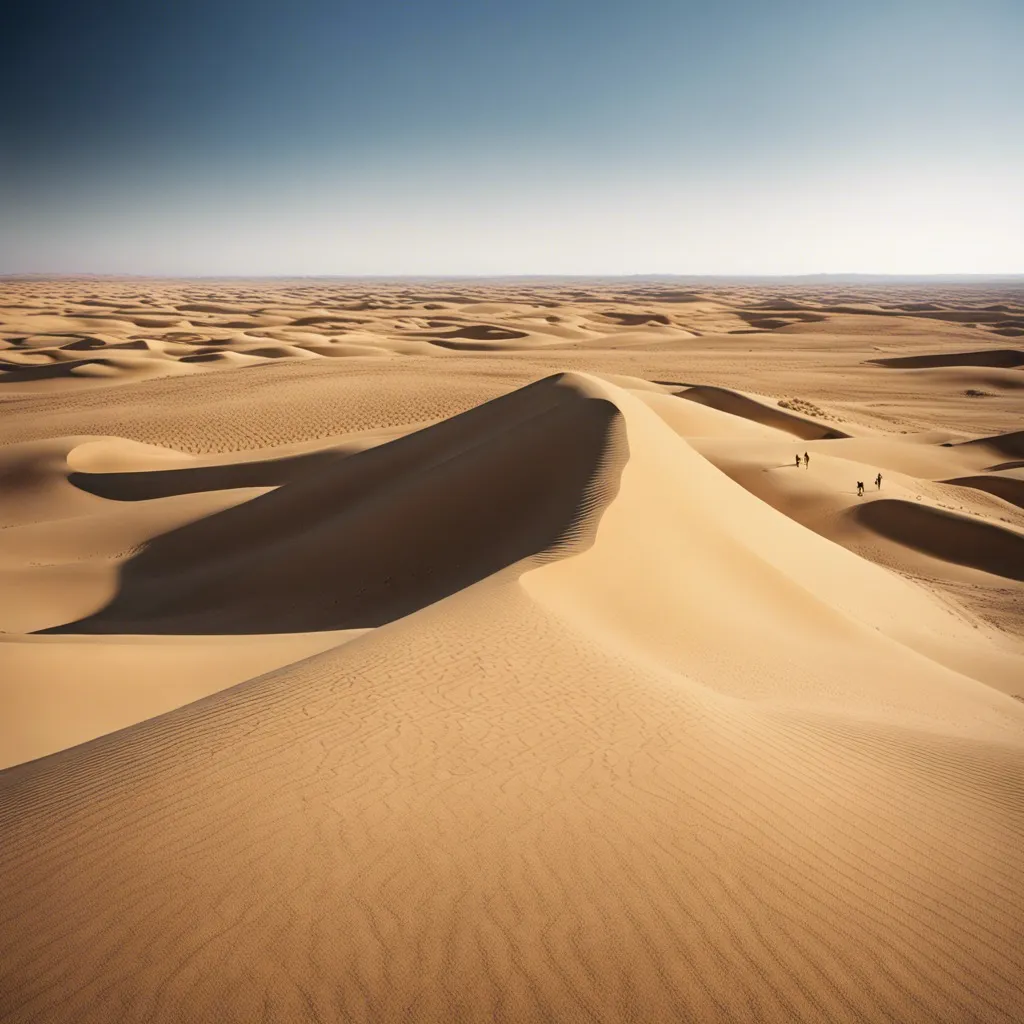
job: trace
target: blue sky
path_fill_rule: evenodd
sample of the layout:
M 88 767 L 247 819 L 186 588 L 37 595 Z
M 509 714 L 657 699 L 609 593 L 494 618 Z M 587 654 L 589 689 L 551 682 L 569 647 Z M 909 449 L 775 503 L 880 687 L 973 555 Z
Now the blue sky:
M 685 2 L 422 0 L 418 3 L 289 2 L 44 3 L 17 11 L 0 41 L 5 102 L 0 117 L 0 271 L 198 274 L 809 273 L 813 272 L 968 273 L 1024 272 L 1024 4 L 1016 0 Z

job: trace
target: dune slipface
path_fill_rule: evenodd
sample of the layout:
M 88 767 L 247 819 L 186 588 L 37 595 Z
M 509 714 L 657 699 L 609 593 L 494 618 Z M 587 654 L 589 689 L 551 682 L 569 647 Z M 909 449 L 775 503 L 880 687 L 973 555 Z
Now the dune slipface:
M 118 596 L 109 606 L 88 619 L 61 627 L 61 632 L 166 633 L 292 632 L 377 626 L 432 603 L 534 553 L 552 548 L 572 533 L 589 500 L 588 485 L 612 450 L 616 407 L 606 399 L 587 396 L 586 385 L 553 378 L 386 445 L 335 462 L 310 466 L 301 476 L 259 498 L 161 536 L 123 566 Z
M 907 397 L 900 374 L 867 364 L 880 339 L 905 356 L 979 348 L 1004 313 L 973 317 L 974 327 L 937 316 L 1004 302 L 1000 294 L 892 291 L 859 302 L 815 290 L 690 292 L 635 286 L 152 286 L 167 346 L 244 331 L 359 331 L 374 356 L 274 358 L 273 364 L 110 379 L 104 387 L 72 376 L 12 383 L 1 399 L 0 579 L 33 587 L 32 607 L 1 603 L 0 692 L 19 719 L 0 730 L 0 1021 L 1018 1021 L 1024 1016 L 1024 799 L 1020 549 L 1024 514 L 1002 484 L 1013 470 L 1014 410 L 939 394 Z M 136 316 L 115 283 L 87 299 L 103 306 L 104 332 Z M 61 317 L 15 310 L 16 331 L 81 329 L 64 303 Z M 876 387 L 900 419 L 879 419 Z M 44 425 L 39 410 L 51 407 L 56 379 L 62 403 Z

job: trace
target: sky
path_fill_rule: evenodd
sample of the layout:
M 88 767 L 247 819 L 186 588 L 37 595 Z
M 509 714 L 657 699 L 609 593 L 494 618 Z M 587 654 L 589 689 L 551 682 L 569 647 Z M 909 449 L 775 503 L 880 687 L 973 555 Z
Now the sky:
M 975 274 L 1024 273 L 1024 0 L 474 0 L 378 0 L 356 4 L 343 0 L 39 1 L 9 9 L 0 31 L 0 273 L 96 273 L 199 276 L 237 275 L 788 274 L 816 273 Z

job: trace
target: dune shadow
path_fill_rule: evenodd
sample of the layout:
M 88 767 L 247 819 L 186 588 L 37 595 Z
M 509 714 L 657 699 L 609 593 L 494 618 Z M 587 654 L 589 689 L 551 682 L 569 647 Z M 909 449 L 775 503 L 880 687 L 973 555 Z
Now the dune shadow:
M 679 397 L 786 432 L 802 440 L 816 440 L 846 438 L 850 435 L 832 427 L 760 402 L 724 388 L 701 385 L 674 393 Z
M 527 332 L 484 324 L 480 324 L 458 328 L 442 334 L 437 334 L 426 332 L 417 332 L 409 336 L 428 338 L 441 345 L 446 341 L 455 340 L 480 341 L 493 341 L 516 340 L 528 337 Z
M 1009 462 L 989 468 L 995 469 L 1014 468 L 1018 464 L 1015 460 L 1024 460 L 1024 430 L 1020 430 L 991 436 L 978 438 L 970 441 L 945 445 L 951 447 L 962 448 L 980 447 L 985 448 L 1014 460 L 1013 465 Z
M 617 320 L 621 326 L 644 326 L 649 324 L 666 325 L 672 324 L 669 317 L 663 314 L 649 313 L 633 313 L 615 310 L 605 311 L 603 315 L 611 319 Z
M 73 370 L 77 368 L 92 364 L 104 366 L 115 366 L 111 361 L 101 358 L 87 358 L 32 366 L 20 366 L 8 363 L 0 363 L 0 385 L 74 377 Z
M 306 473 L 325 469 L 352 455 L 348 451 L 328 450 L 281 458 L 221 465 L 158 470 L 107 473 L 71 472 L 67 479 L 79 489 L 103 498 L 119 501 L 142 501 L 184 494 L 241 488 L 281 486 Z
M 872 359 L 868 363 L 891 368 L 918 369 L 943 367 L 970 366 L 1011 369 L 1024 366 L 1024 351 L 1013 349 L 992 349 L 970 352 L 945 353 Z
M 580 542 L 618 485 L 626 437 L 617 406 L 556 378 L 548 378 L 433 426 L 347 458 L 324 453 L 260 465 L 188 469 L 139 474 L 88 474 L 95 491 L 129 500 L 192 489 L 265 484 L 293 471 L 295 476 L 273 491 L 155 538 L 121 567 L 117 593 L 106 607 L 84 619 L 45 631 L 61 633 L 246 634 L 375 627 L 412 613 L 532 555 L 568 549 Z
M 898 499 L 878 499 L 850 509 L 850 514 L 855 520 L 885 538 L 941 560 L 977 569 L 1009 579 L 1024 581 L 1024 536 L 989 523 L 947 511 Z
M 737 315 L 752 327 L 762 331 L 769 331 L 801 323 L 821 323 L 828 318 L 824 315 L 805 311 L 798 304 L 769 304 L 765 307 L 756 307 L 746 310 L 734 310 Z
M 61 346 L 63 350 L 80 351 L 111 350 L 121 350 L 136 351 L 147 350 L 149 347 L 145 339 L 138 339 L 117 343 L 109 343 L 98 338 L 84 337 L 79 340 Z
M 969 487 L 984 491 L 1024 509 L 1024 480 L 1004 476 L 990 475 L 977 475 L 945 480 L 949 484 Z
M 224 361 L 226 353 L 222 351 L 215 351 L 213 352 L 203 352 L 184 355 L 179 357 L 178 362 L 189 364 L 194 363 L 198 364 L 207 363 L 212 363 Z

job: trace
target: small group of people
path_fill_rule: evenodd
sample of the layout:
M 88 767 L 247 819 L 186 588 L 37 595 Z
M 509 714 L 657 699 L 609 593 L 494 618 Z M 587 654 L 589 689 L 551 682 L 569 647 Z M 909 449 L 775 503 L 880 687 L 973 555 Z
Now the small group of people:
M 864 483 L 861 481 L 857 481 L 857 492 L 858 496 L 863 496 L 865 487 Z M 879 472 L 874 480 L 877 490 L 880 490 L 882 481 L 882 474 Z
M 799 469 L 802 463 L 805 468 L 809 468 L 810 455 L 805 451 L 801 459 L 800 453 L 795 455 L 795 467 Z M 856 481 L 857 496 L 864 496 L 865 484 L 861 481 Z M 879 471 L 874 482 L 877 490 L 880 490 L 882 482 L 882 475 Z

